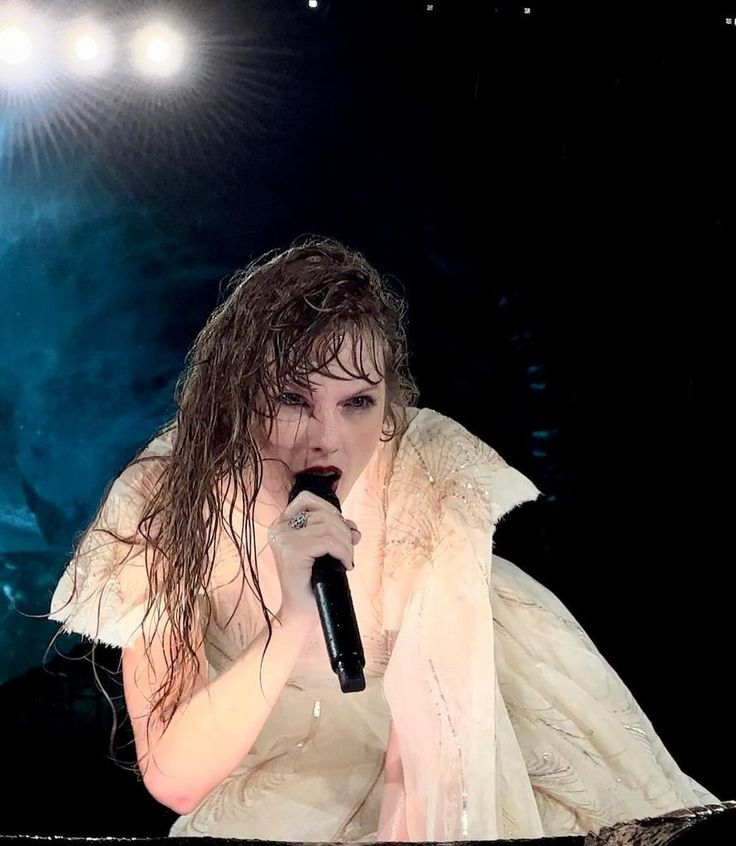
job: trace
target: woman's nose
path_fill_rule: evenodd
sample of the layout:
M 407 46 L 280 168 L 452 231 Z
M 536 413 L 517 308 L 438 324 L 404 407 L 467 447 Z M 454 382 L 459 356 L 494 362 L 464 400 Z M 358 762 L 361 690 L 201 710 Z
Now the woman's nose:
M 309 430 L 309 447 L 316 449 L 321 449 L 322 451 L 329 452 L 336 450 L 339 445 L 340 434 L 339 429 L 339 422 L 335 414 L 328 412 L 315 412 L 310 421 Z

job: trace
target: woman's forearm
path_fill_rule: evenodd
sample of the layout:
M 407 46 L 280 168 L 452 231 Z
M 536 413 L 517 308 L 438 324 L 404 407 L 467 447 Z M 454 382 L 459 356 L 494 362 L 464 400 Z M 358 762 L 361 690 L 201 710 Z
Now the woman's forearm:
M 300 616 L 280 616 L 284 625 L 272 623 L 272 635 L 261 666 L 261 659 L 269 632 L 265 625 L 243 654 L 223 673 L 199 691 L 175 713 L 168 728 L 159 738 L 152 752 L 144 778 L 147 788 L 156 799 L 181 814 L 190 812 L 241 763 L 250 750 L 267 720 L 292 670 L 314 621 Z

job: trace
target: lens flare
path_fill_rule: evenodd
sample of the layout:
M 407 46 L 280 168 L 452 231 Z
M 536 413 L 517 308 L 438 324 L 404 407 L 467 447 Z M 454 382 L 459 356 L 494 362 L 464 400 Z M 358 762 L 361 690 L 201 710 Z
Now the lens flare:
M 18 65 L 30 60 L 33 50 L 31 38 L 29 34 L 20 27 L 11 25 L 0 29 L 0 61 L 10 65 Z
M 64 52 L 67 64 L 75 73 L 92 75 L 101 73 L 109 69 L 114 57 L 113 39 L 107 30 L 90 20 L 78 21 L 67 29 L 64 42 Z
M 182 68 L 186 52 L 183 36 L 173 28 L 163 23 L 154 23 L 141 28 L 135 35 L 132 45 L 132 58 L 135 66 L 143 75 L 151 77 L 170 77 L 178 73 Z

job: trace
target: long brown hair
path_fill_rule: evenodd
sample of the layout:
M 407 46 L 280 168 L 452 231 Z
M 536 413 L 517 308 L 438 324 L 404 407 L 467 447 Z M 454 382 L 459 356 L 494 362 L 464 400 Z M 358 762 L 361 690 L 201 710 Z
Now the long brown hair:
M 200 629 L 204 638 L 212 611 L 207 589 L 214 564 L 213 550 L 219 526 L 225 530 L 222 481 L 229 491 L 230 479 L 243 498 L 245 522 L 235 531 L 232 504 L 227 521 L 239 553 L 244 577 L 246 559 L 268 630 L 267 650 L 273 628 L 259 586 L 253 512 L 262 479 L 262 459 L 256 442 L 259 432 L 269 436 L 277 408 L 277 399 L 289 380 L 305 387 L 308 373 L 325 373 L 346 339 L 352 339 L 353 371 L 345 376 L 370 380 L 363 361 L 364 341 L 368 338 L 372 363 L 386 384 L 386 401 L 381 441 L 401 437 L 407 428 L 406 406 L 415 405 L 419 392 L 408 369 L 404 300 L 360 253 L 329 237 L 303 236 L 282 252 L 269 251 L 229 278 L 225 299 L 215 308 L 195 340 L 175 388 L 176 415 L 159 429 L 157 435 L 173 435 L 171 454 L 154 458 L 162 466 L 155 490 L 146 503 L 133 536 L 111 535 L 117 540 L 143 551 L 149 588 L 144 624 L 159 601 L 170 621 L 167 673 L 152 702 L 147 727 L 156 714 L 165 732 L 181 701 L 191 693 L 200 668 L 193 637 L 196 630 L 198 593 L 207 599 L 207 617 Z M 143 625 L 144 648 L 150 663 L 150 639 Z M 146 459 L 141 450 L 125 470 Z M 75 550 L 84 545 L 89 529 L 82 536 Z

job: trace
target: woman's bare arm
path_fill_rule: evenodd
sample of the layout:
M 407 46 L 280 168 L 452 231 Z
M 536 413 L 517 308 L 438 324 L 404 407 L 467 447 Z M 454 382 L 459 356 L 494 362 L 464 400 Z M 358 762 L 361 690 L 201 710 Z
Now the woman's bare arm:
M 242 655 L 223 673 L 209 683 L 206 675 L 206 664 L 203 646 L 197 652 L 200 663 L 200 673 L 191 697 L 179 706 L 164 734 L 158 720 L 151 721 L 148 739 L 146 729 L 152 695 L 157 690 L 166 671 L 165 653 L 159 636 L 149 646 L 152 668 L 144 651 L 143 638 L 123 651 L 123 679 L 126 704 L 133 728 L 138 760 L 141 764 L 144 784 L 153 797 L 179 814 L 189 813 L 223 780 L 231 773 L 248 753 L 268 718 L 291 672 L 314 621 L 299 615 L 280 616 L 284 625 L 273 622 L 271 639 L 263 661 L 262 673 L 260 664 L 268 633 L 265 623 L 260 632 Z M 201 630 L 194 635 L 198 643 Z M 166 631 L 168 627 L 160 626 L 159 630 Z

